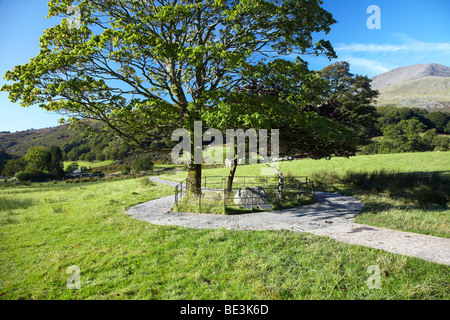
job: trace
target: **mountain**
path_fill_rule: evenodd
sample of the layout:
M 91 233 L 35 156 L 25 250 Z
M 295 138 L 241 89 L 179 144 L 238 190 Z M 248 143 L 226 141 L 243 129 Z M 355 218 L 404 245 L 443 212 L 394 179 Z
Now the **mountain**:
M 371 86 L 380 92 L 380 96 L 377 102 L 377 106 L 386 105 L 390 105 L 425 108 L 429 110 L 433 110 L 450 111 L 450 67 L 438 64 L 431 63 L 426 65 L 419 64 L 395 69 L 379 75 L 372 78 Z
M 372 89 L 378 89 L 402 83 L 415 79 L 427 77 L 450 77 L 450 68 L 443 65 L 431 63 L 426 65 L 419 64 L 398 68 L 379 75 L 372 78 L 372 82 L 371 83 Z

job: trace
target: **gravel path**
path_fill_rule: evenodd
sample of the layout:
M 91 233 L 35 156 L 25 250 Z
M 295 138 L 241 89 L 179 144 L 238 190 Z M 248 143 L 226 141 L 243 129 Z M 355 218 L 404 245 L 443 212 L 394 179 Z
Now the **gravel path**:
M 172 211 L 174 196 L 165 197 L 147 202 L 130 208 L 127 212 L 131 217 L 158 225 L 171 225 L 202 229 L 216 229 L 220 228 L 244 230 L 290 230 L 296 232 L 307 232 L 317 235 L 330 237 L 341 242 L 366 246 L 404 255 L 415 257 L 441 264 L 450 265 L 450 239 L 442 238 L 357 224 L 352 221 L 362 208 L 363 204 L 355 198 L 334 193 L 322 192 L 316 192 L 317 203 L 300 207 L 282 210 L 235 215 L 204 214 L 194 213 L 176 213 Z M 155 182 L 174 186 L 179 183 L 161 179 L 157 177 L 148 178 Z

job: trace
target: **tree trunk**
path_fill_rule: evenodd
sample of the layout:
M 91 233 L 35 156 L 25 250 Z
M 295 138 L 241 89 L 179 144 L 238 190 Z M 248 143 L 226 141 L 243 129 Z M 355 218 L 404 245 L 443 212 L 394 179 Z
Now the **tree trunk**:
M 188 165 L 188 169 L 187 186 L 188 192 L 191 192 L 197 195 L 200 194 L 201 188 L 201 181 L 202 165 L 200 164 L 196 164 L 192 163 Z
M 226 191 L 231 192 L 232 190 L 233 182 L 235 173 L 238 165 L 238 161 L 237 146 L 235 145 L 234 147 L 235 151 L 234 155 L 233 164 L 230 170 L 227 183 Z
M 201 191 L 201 186 L 202 166 L 202 162 L 198 163 L 195 163 L 195 158 L 196 142 L 199 143 L 195 139 L 191 139 L 191 155 L 190 153 L 191 160 L 188 166 L 187 187 L 187 191 L 192 194 L 199 195 Z M 194 131 L 190 131 L 195 134 L 195 128 Z
M 233 162 L 233 165 L 230 171 L 228 178 L 227 184 L 226 191 L 231 192 L 232 190 L 233 183 L 234 177 L 236 171 L 237 165 L 237 158 L 235 158 Z

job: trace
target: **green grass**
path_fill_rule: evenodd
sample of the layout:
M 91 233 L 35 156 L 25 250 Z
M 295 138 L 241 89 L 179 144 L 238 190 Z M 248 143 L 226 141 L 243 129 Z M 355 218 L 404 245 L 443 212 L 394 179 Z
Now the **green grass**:
M 329 238 L 285 231 L 246 232 L 225 230 L 199 230 L 186 228 L 154 225 L 128 217 L 124 211 L 128 206 L 173 193 L 173 189 L 165 186 L 141 183 L 140 178 L 119 181 L 88 183 L 77 185 L 59 184 L 1 189 L 0 258 L 0 299 L 448 299 L 448 267 L 368 248 L 339 243 Z M 377 265 L 382 270 L 381 289 L 369 289 L 366 282 L 369 278 L 367 267 Z M 67 289 L 69 275 L 65 271 L 74 264 L 80 268 L 81 290 Z
M 262 231 L 204 230 L 167 226 L 158 226 L 128 217 L 124 210 L 133 205 L 173 193 L 173 188 L 148 182 L 144 178 L 76 184 L 34 184 L 30 186 L 0 188 L 0 299 L 444 299 L 450 299 L 449 281 L 450 267 L 374 249 L 336 242 L 330 238 L 286 231 Z M 426 228 L 431 228 L 431 234 L 441 231 L 440 236 L 448 236 L 448 212 L 435 206 L 423 209 L 413 206 L 409 200 L 396 199 L 386 194 L 365 193 L 347 188 L 346 191 L 355 193 L 364 201 L 366 207 L 358 222 L 384 225 L 388 221 L 393 228 L 409 225 L 421 232 Z M 398 154 L 384 160 L 401 166 L 407 171 L 445 171 L 447 154 L 418 154 L 415 166 L 409 155 L 397 162 Z M 81 289 L 67 289 L 67 268 L 74 265 L 81 269 Z M 371 289 L 366 285 L 370 275 L 366 270 L 373 264 L 381 269 L 381 289 Z M 372 162 L 375 167 L 384 166 L 376 156 Z M 350 158 L 362 165 L 368 158 Z M 309 170 L 327 169 L 319 166 Z
M 363 155 L 347 158 L 336 157 L 329 160 L 324 159 L 318 160 L 306 159 L 279 163 L 281 170 L 287 175 L 307 176 L 312 178 L 320 188 L 355 196 L 366 205 L 354 221 L 360 223 L 382 227 L 450 238 L 450 210 L 445 207 L 434 204 L 426 205 L 417 202 L 416 195 L 422 196 L 427 193 L 426 197 L 437 193 L 443 188 L 439 185 L 434 186 L 436 192 L 431 188 L 415 191 L 405 185 L 399 186 L 391 185 L 390 190 L 373 189 L 375 190 L 363 190 L 357 183 L 358 176 L 364 174 L 390 172 L 395 181 L 396 173 L 411 173 L 412 177 L 433 172 L 438 172 L 444 176 L 449 178 L 450 168 L 450 152 L 425 152 L 421 153 L 384 154 L 376 155 Z M 236 175 L 256 176 L 268 172 L 267 166 L 263 164 L 238 166 Z M 228 176 L 229 168 L 206 169 L 201 173 L 205 176 Z M 166 179 L 176 181 L 182 181 L 187 177 L 187 172 L 178 172 L 160 176 Z M 341 178 L 353 173 L 353 185 L 349 185 L 349 181 L 343 183 Z M 326 183 L 320 187 L 318 176 L 327 178 Z M 380 183 L 389 186 L 389 175 L 386 181 Z M 403 198 L 399 198 L 395 191 L 397 187 L 397 193 L 402 193 Z M 443 187 L 449 188 L 448 183 L 444 183 Z
M 423 172 L 395 172 L 385 170 L 364 172 L 347 171 L 343 176 L 329 170 L 314 174 L 311 178 L 315 181 L 318 188 L 337 192 L 354 196 L 358 198 L 364 203 L 364 207 L 356 218 L 354 222 L 399 230 L 449 238 L 450 238 L 450 211 L 447 206 L 450 199 L 450 176 L 445 174 L 435 172 L 431 173 Z
M 88 168 L 92 168 L 92 169 L 109 165 L 115 162 L 114 160 L 107 160 L 103 161 L 96 162 L 82 161 L 65 161 L 64 164 L 64 169 L 65 169 L 71 164 L 76 162 L 78 164 L 79 168 L 84 167 Z
M 361 195 L 360 198 L 363 202 L 366 205 L 354 221 L 358 223 L 411 232 L 424 234 L 441 237 L 450 238 L 450 210 L 441 206 L 434 205 L 427 208 L 423 208 L 413 205 L 409 202 L 399 199 L 392 198 L 385 195 L 371 195 Z
M 297 176 L 310 176 L 315 173 L 323 171 L 332 171 L 342 175 L 349 170 L 367 172 L 388 169 L 394 171 L 408 172 L 419 171 L 429 172 L 436 171 L 450 173 L 450 152 L 422 152 L 419 153 L 385 154 L 369 155 L 361 155 L 354 157 L 347 158 L 341 157 L 333 157 L 329 160 L 325 159 L 316 160 L 308 159 L 281 162 L 279 163 L 280 169 L 284 174 L 290 173 Z M 265 164 L 238 166 L 236 172 L 236 176 L 257 176 L 267 174 L 276 174 L 276 170 L 268 168 Z M 216 168 L 202 171 L 204 176 L 228 176 L 229 168 Z M 161 178 L 174 181 L 183 181 L 187 176 L 187 172 L 178 172 L 174 174 L 161 175 Z

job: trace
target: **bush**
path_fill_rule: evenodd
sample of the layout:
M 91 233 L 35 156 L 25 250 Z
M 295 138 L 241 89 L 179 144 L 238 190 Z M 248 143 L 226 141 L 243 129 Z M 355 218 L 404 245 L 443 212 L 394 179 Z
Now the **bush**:
M 121 170 L 121 174 L 123 175 L 127 175 L 130 174 L 131 170 L 131 167 L 127 165 L 123 165 Z
M 135 171 L 151 171 L 153 168 L 154 164 L 151 159 L 151 156 L 145 156 L 136 160 L 133 165 Z
M 100 170 L 93 170 L 92 172 L 92 176 L 95 177 L 103 178 L 106 175 Z
M 31 176 L 29 172 L 23 171 L 19 171 L 21 172 L 16 173 L 15 178 L 21 182 L 26 181 L 27 181 L 31 180 Z
M 142 185 L 145 186 L 155 186 L 156 184 L 156 183 L 147 178 L 142 178 L 139 180 Z
M 367 155 L 377 154 L 379 152 L 379 148 L 380 144 L 378 141 L 372 141 L 371 143 L 361 148 L 360 153 L 360 154 Z
M 27 181 L 39 182 L 48 180 L 51 176 L 49 174 L 40 170 L 35 170 L 31 171 L 21 171 L 19 172 L 15 175 L 16 179 L 22 182 Z
M 446 136 L 440 136 L 438 135 L 437 137 L 436 135 L 432 141 L 432 147 L 434 147 L 434 150 L 437 151 L 448 151 L 450 147 L 449 145 L 450 143 L 450 138 Z

